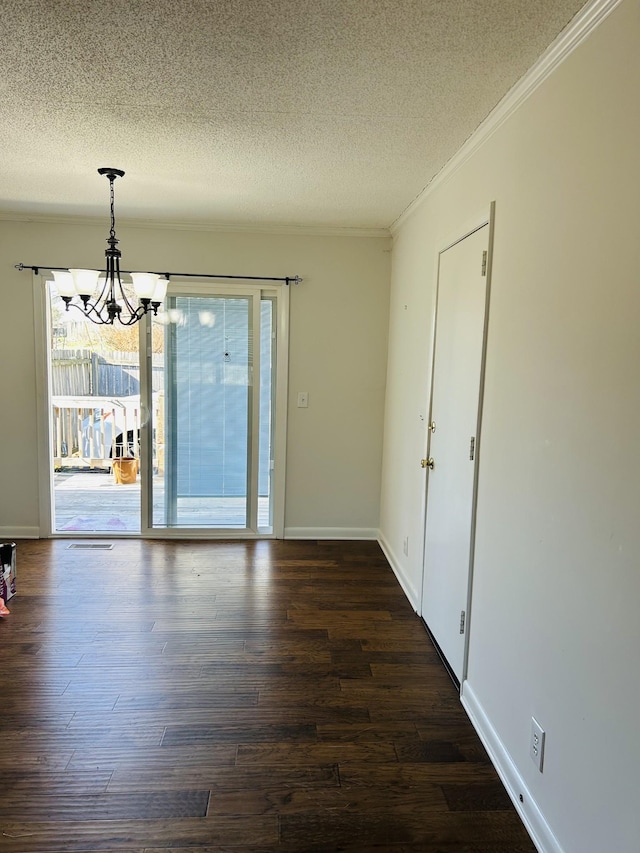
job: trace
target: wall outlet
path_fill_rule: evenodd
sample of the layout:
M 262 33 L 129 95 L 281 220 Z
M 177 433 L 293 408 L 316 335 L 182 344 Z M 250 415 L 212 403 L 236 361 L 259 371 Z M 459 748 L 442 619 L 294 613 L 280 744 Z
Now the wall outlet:
M 405 535 L 403 542 L 403 551 L 406 557 L 407 555 L 408 557 L 409 543 L 409 537 Z
M 543 772 L 544 749 L 545 743 L 545 732 L 535 718 L 531 717 L 530 756 L 540 772 Z

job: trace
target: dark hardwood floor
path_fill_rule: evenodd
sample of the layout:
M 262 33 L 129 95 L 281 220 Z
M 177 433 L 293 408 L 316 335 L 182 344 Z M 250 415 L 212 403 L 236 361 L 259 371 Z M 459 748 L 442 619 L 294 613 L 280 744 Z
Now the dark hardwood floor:
M 10 853 L 53 853 L 57 851 L 115 851 L 119 853 L 181 853 L 345 851 L 422 851 L 426 853 L 536 853 L 465 714 L 457 694 L 417 616 L 413 612 L 377 544 L 362 542 L 174 542 L 119 540 L 109 552 L 70 550 L 68 540 L 22 542 L 18 544 L 18 594 L 10 603 L 11 615 L 0 622 L 0 850 Z

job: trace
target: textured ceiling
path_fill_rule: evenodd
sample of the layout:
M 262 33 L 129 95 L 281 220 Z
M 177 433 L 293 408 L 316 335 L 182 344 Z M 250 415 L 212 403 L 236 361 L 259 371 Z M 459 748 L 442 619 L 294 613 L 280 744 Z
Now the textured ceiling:
M 0 51 L 0 213 L 104 216 L 109 184 L 95 172 L 99 166 L 116 166 L 128 174 L 116 184 L 117 217 L 195 224 L 216 224 L 387 227 L 396 219 L 580 9 L 581 0 L 99 0 L 0 0 L 3 45 Z

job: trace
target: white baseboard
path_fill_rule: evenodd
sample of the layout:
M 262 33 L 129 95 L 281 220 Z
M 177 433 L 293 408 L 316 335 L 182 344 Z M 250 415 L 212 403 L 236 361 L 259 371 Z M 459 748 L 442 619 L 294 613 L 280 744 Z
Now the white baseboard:
M 40 531 L 38 527 L 0 527 L 0 539 L 4 541 L 18 539 L 36 539 L 40 538 Z
M 406 596 L 414 610 L 418 613 L 420 612 L 420 593 L 415 588 L 407 576 L 389 544 L 381 532 L 378 531 L 377 540 Z
M 372 528 L 334 528 L 316 527 L 312 528 L 298 527 L 285 527 L 284 532 L 284 539 L 336 540 L 376 540 L 378 531 Z
M 540 853 L 565 853 L 530 793 L 509 754 L 505 748 L 471 686 L 465 681 L 462 686 L 461 701 L 486 750 L 536 847 Z

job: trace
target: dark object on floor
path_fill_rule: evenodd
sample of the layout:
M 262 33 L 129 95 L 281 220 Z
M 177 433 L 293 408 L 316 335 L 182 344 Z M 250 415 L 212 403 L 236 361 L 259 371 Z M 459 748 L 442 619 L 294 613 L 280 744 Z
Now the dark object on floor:
M 6 602 L 10 600 L 16 593 L 16 543 L 5 543 L 0 545 L 0 563 L 1 567 L 0 578 L 0 597 Z

